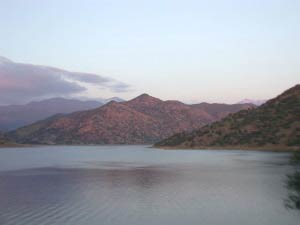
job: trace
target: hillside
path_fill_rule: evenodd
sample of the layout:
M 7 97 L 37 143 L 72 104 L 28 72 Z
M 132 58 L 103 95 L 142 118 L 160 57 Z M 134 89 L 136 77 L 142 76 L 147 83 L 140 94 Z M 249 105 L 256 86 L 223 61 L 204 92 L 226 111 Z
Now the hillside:
M 17 144 L 11 141 L 6 138 L 4 133 L 2 132 L 0 132 L 0 148 L 3 147 L 14 147 L 21 146 L 19 147 L 24 146 L 26 145 L 23 145 Z
M 95 109 L 77 112 L 67 115 L 58 115 L 35 123 L 31 125 L 20 128 L 7 134 L 10 138 L 20 143 L 43 144 L 132 144 L 153 143 L 176 133 L 184 131 L 191 131 L 219 119 L 219 115 L 210 114 L 196 105 L 187 105 L 177 101 L 164 101 L 145 94 L 126 102 L 117 102 L 113 101 L 101 107 Z M 224 105 L 224 113 L 220 110 L 222 115 L 238 111 L 242 109 L 252 107 L 252 105 L 246 104 L 232 108 L 228 105 Z
M 4 133 L 0 132 L 0 145 L 4 144 L 5 142 L 6 144 L 6 140 L 4 136 Z
M 211 124 L 189 133 L 178 133 L 154 145 L 158 147 L 189 148 L 232 148 L 267 149 L 276 150 L 283 149 L 300 149 L 300 85 L 297 85 L 275 98 L 270 100 L 261 106 L 255 109 L 243 110 L 234 114 L 229 115 L 222 120 Z

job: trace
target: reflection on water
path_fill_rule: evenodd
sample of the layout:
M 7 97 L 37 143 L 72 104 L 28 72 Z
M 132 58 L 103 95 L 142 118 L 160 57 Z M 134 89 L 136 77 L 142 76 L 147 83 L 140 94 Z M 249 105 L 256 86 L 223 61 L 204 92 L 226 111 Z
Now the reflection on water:
M 122 220 L 133 222 L 145 220 L 146 224 L 148 219 L 143 218 L 144 211 L 153 216 L 157 215 L 158 206 L 162 206 L 168 208 L 169 197 L 175 198 L 169 185 L 176 185 L 176 179 L 178 179 L 178 175 L 175 170 L 163 167 L 140 167 L 124 168 L 124 165 L 113 162 L 108 169 L 85 169 L 39 168 L 22 170 L 0 173 L 0 196 L 1 200 L 0 205 L 1 209 L 0 214 L 0 224 L 48 224 L 99 224 L 100 219 L 105 224 L 122 224 Z M 170 189 L 170 196 L 166 195 L 165 190 Z M 104 168 L 108 167 L 108 163 L 105 163 Z
M 18 150 L 10 149 L 0 151 L 0 225 L 134 225 L 221 225 L 234 224 L 251 225 L 255 224 L 264 225 L 299 225 L 299 211 L 289 210 L 281 203 L 286 196 L 286 190 L 282 184 L 286 174 L 292 170 L 289 162 L 290 154 L 236 151 L 160 151 L 139 146 L 133 146 L 111 147 L 60 147 L 54 146 L 50 149 L 40 148 Z
M 286 183 L 286 187 L 288 190 L 288 197 L 285 202 L 285 206 L 290 209 L 295 209 L 300 210 L 300 155 L 299 153 L 295 153 L 292 157 L 291 159 L 291 163 L 293 166 L 293 172 L 287 175 Z

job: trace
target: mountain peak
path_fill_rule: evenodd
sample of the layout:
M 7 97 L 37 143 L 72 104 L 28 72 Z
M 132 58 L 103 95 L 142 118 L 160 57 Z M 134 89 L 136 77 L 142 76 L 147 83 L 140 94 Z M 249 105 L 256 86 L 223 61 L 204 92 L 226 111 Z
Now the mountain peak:
M 133 99 L 129 101 L 128 102 L 128 103 L 141 104 L 153 105 L 159 103 L 163 101 L 159 99 L 151 96 L 148 94 L 144 93 L 140 95 Z
M 146 93 L 144 93 L 140 95 L 135 98 L 153 98 L 153 97 Z

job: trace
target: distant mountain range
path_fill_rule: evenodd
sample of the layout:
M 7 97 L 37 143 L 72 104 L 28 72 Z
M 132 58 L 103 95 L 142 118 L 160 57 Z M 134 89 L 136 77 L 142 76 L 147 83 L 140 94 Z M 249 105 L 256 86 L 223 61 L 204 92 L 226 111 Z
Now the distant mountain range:
M 244 99 L 240 101 L 236 104 L 244 104 L 248 103 L 253 104 L 257 106 L 259 106 L 265 103 L 267 100 L 252 99 Z
M 213 148 L 230 149 L 234 148 L 241 149 L 259 149 L 282 150 L 300 150 L 300 85 L 297 85 L 286 91 L 277 97 L 268 101 L 258 108 L 244 110 L 230 115 L 219 121 L 195 130 L 189 133 L 185 132 L 176 134 L 154 145 L 158 147 L 169 148 Z
M 101 99 L 98 101 L 84 101 L 72 99 L 58 98 L 53 98 L 45 100 L 39 101 L 34 101 L 24 105 L 16 105 L 0 106 L 0 130 L 4 131 L 11 130 L 21 127 L 46 118 L 53 115 L 58 114 L 66 114 L 78 111 L 86 110 L 96 108 L 112 100 L 119 101 L 125 101 L 120 98 L 115 97 L 110 99 Z
M 204 103 L 193 105 L 189 105 L 176 101 L 165 101 L 143 94 L 129 101 L 123 102 L 112 101 L 98 108 L 84 111 L 76 112 L 66 115 L 57 115 L 21 128 L 5 135 L 20 143 L 43 144 L 132 144 L 153 143 L 176 133 L 184 131 L 192 131 L 222 118 L 232 113 L 245 109 L 253 108 L 253 104 L 237 104 L 233 105 L 221 104 L 212 104 Z M 96 103 L 90 106 L 95 106 Z

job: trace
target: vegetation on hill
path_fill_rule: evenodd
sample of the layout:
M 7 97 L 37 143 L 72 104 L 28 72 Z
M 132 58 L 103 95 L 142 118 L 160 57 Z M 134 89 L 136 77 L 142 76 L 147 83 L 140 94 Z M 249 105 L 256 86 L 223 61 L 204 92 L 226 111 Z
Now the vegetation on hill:
M 23 146 L 25 145 L 21 145 L 14 142 L 8 139 L 7 138 L 3 132 L 0 132 L 0 147 L 12 147 Z
M 6 143 L 7 141 L 6 139 L 5 141 L 4 135 L 1 131 L 0 134 L 0 145 L 2 145 Z
M 194 148 L 250 148 L 259 149 L 257 148 L 278 150 L 281 149 L 300 149 L 300 85 L 297 85 L 275 98 L 270 100 L 258 108 L 245 110 L 229 115 L 222 120 L 211 124 L 189 133 L 178 133 L 154 145 L 158 147 Z

